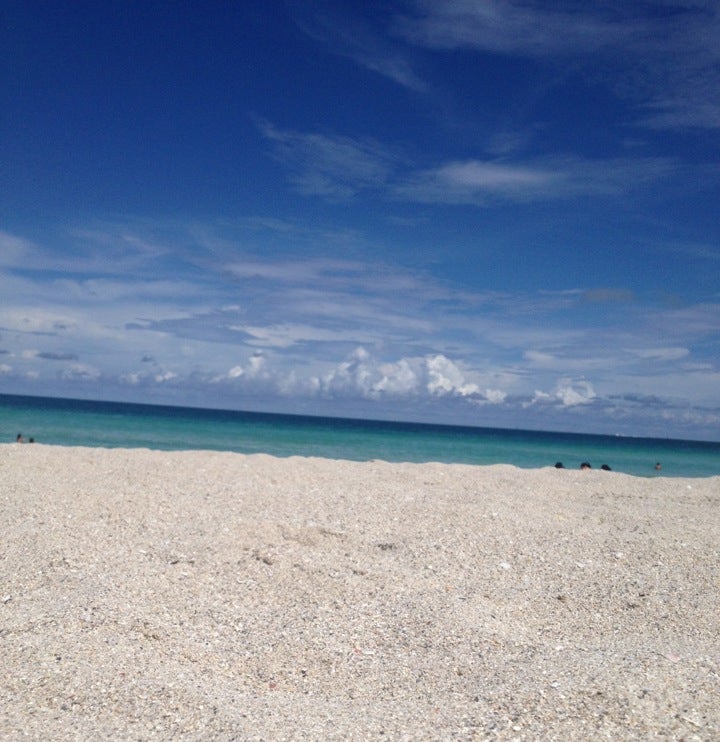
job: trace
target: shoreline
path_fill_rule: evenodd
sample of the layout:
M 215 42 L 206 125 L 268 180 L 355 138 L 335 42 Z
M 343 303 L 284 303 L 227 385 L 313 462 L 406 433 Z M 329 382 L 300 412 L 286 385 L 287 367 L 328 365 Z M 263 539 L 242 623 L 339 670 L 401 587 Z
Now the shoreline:
M 283 455 L 274 453 L 256 452 L 245 452 L 216 448 L 173 448 L 163 449 L 144 446 L 91 446 L 83 444 L 71 444 L 39 442 L 33 439 L 20 442 L 10 442 L 0 443 L 0 450 L 6 446 L 30 445 L 73 450 L 91 450 L 131 452 L 135 451 L 162 454 L 230 454 L 249 457 L 264 456 L 281 460 L 294 459 L 316 459 L 329 462 L 360 464 L 384 463 L 390 465 L 414 465 L 463 466 L 481 469 L 496 467 L 507 467 L 529 473 L 559 468 L 549 462 L 541 466 L 527 467 L 507 462 L 483 463 L 470 463 L 461 461 L 451 462 L 436 460 L 420 461 L 384 459 L 380 458 L 364 459 L 332 458 L 320 455 L 309 455 L 293 453 Z M 678 481 L 687 480 L 694 481 L 720 479 L 720 474 L 675 475 L 663 470 L 649 472 L 645 474 L 630 473 L 617 469 L 604 469 L 600 466 L 590 466 L 591 471 L 621 475 L 644 480 L 669 479 Z M 582 471 L 582 466 L 561 466 L 561 471 Z
M 362 462 L 238 453 L 34 445 L 0 445 L 1 498 L 5 535 L 0 563 L 2 647 L 6 663 L 0 733 L 6 739 L 138 738 L 289 739 L 441 738 L 552 739 L 664 737 L 708 740 L 720 737 L 720 614 L 716 586 L 720 584 L 720 478 L 638 477 L 617 472 L 518 468 L 510 465 Z

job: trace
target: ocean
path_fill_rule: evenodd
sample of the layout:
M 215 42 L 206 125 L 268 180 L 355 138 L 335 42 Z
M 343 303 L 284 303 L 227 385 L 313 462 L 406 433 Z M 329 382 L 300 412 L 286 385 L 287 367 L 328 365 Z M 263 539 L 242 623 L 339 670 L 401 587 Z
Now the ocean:
M 606 463 L 613 470 L 639 476 L 702 477 L 720 475 L 720 442 L 708 442 L 469 427 L 290 415 L 9 395 L 0 395 L 0 441 L 10 443 L 22 432 L 24 439 L 52 445 L 169 450 L 209 450 L 267 454 L 283 457 L 297 455 L 361 461 L 377 459 L 395 462 L 436 462 L 484 465 L 503 463 L 525 468 L 551 467 L 559 460 L 567 468 L 579 468 L 580 462 L 589 461 L 595 469 Z M 656 461 L 661 463 L 661 471 L 655 469 Z

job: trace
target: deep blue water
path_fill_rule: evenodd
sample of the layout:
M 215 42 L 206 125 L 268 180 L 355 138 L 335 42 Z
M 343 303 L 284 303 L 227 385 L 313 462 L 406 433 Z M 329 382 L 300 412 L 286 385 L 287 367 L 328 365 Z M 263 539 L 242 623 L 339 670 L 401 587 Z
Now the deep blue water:
M 145 448 L 161 450 L 218 450 L 286 456 L 318 456 L 334 459 L 461 463 L 484 465 L 504 462 L 528 469 L 549 466 L 561 460 L 567 468 L 577 468 L 582 461 L 590 461 L 594 468 L 606 463 L 614 470 L 641 476 L 670 476 L 699 477 L 720 475 L 720 442 L 706 442 L 593 435 L 328 418 L 108 402 L 0 395 L 0 442 L 12 442 L 20 431 L 27 441 L 31 436 L 40 443 L 70 446 Z M 663 470 L 655 472 L 654 463 L 661 462 Z

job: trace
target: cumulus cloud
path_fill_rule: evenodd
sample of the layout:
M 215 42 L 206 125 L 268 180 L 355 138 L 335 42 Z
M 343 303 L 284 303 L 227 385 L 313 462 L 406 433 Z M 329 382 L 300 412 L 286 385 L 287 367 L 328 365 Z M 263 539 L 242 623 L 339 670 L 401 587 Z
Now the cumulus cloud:
M 382 398 L 406 398 L 411 395 L 418 398 L 455 399 L 464 399 L 475 404 L 502 404 L 506 399 L 508 393 L 497 389 L 482 390 L 478 385 L 467 378 L 467 374 L 452 360 L 441 354 L 424 357 L 409 357 L 390 362 L 379 361 L 364 348 L 359 347 L 344 361 L 319 378 L 315 387 L 319 393 L 326 395 L 360 397 L 376 400 Z
M 501 404 L 506 401 L 508 396 L 506 392 L 496 389 L 486 389 L 484 393 L 485 398 L 488 403 L 493 404 Z
M 214 377 L 212 381 L 216 383 L 228 380 L 253 380 L 262 379 L 266 381 L 274 375 L 267 369 L 267 359 L 264 353 L 260 351 L 257 351 L 252 354 L 247 363 L 243 365 L 239 364 L 232 367 L 225 373 Z
M 417 370 L 413 366 L 409 359 L 402 359 L 394 363 L 384 363 L 379 366 L 379 370 L 382 375 L 379 381 L 375 382 L 374 387 L 377 391 L 390 395 L 395 395 L 404 396 L 418 393 L 420 381 Z
M 167 371 L 163 372 L 154 374 L 154 378 L 157 383 L 163 383 L 178 378 L 177 374 L 171 371 Z
M 431 394 L 441 396 L 448 394 L 454 394 L 464 397 L 472 395 L 478 395 L 480 391 L 477 385 L 467 381 L 464 374 L 454 362 L 442 355 L 437 355 L 426 360 L 429 378 L 427 385 L 427 389 Z
M 182 378 L 178 373 L 169 370 L 158 369 L 154 370 L 146 370 L 138 372 L 129 372 L 120 375 L 119 379 L 121 383 L 133 386 L 137 386 L 142 385 L 146 386 L 154 384 L 160 385 L 177 380 L 181 382 L 186 382 L 187 380 Z
M 373 378 L 376 374 L 369 353 L 364 348 L 360 347 L 354 351 L 349 359 L 341 363 L 321 378 L 320 387 L 324 393 L 335 394 L 348 393 L 352 395 L 358 394 L 362 396 L 373 396 L 374 391 L 373 387 L 374 383 Z
M 593 388 L 592 384 L 586 381 L 565 382 L 564 380 L 559 383 L 555 393 L 557 398 L 561 400 L 564 406 L 568 407 L 592 402 L 596 395 Z
M 545 392 L 541 390 L 536 390 L 531 400 L 525 402 L 523 406 L 528 407 L 536 404 L 545 405 L 559 405 L 563 407 L 572 407 L 589 404 L 597 397 L 592 384 L 585 380 L 559 379 L 553 392 Z
M 273 367 L 264 352 L 256 352 L 244 364 L 237 364 L 222 374 L 211 376 L 194 375 L 193 380 L 234 389 L 247 395 L 271 393 L 305 399 L 320 398 L 336 400 L 399 401 L 414 398 L 425 403 L 453 403 L 468 404 L 467 409 L 488 405 L 513 407 L 519 404 L 503 389 L 480 385 L 477 381 L 482 375 L 463 367 L 443 354 L 399 358 L 395 360 L 379 359 L 364 347 L 358 346 L 346 358 L 319 375 L 299 376 L 296 369 L 288 370 L 281 366 Z M 546 398 L 567 407 L 589 401 L 594 393 L 589 383 L 583 381 L 559 385 L 553 394 L 536 393 L 536 402 Z M 135 383 L 153 379 L 160 382 L 158 377 L 147 373 L 133 375 L 125 381 Z M 508 384 L 515 380 L 512 374 L 506 374 Z

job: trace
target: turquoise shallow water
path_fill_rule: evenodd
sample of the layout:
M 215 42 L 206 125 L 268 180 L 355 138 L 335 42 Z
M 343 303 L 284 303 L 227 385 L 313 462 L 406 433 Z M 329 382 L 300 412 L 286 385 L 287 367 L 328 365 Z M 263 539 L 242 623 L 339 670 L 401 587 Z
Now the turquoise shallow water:
M 13 442 L 18 432 L 48 445 L 143 448 L 166 450 L 204 449 L 269 454 L 277 456 L 317 456 L 335 459 L 462 463 L 485 465 L 503 462 L 525 468 L 548 467 L 561 460 L 567 468 L 577 468 L 582 461 L 590 461 L 595 469 L 606 462 L 613 470 L 641 476 L 669 476 L 700 477 L 720 475 L 720 442 L 706 442 L 448 426 L 311 417 L 105 402 L 0 395 L 0 441 Z M 659 460 L 663 469 L 656 473 L 654 466 Z

